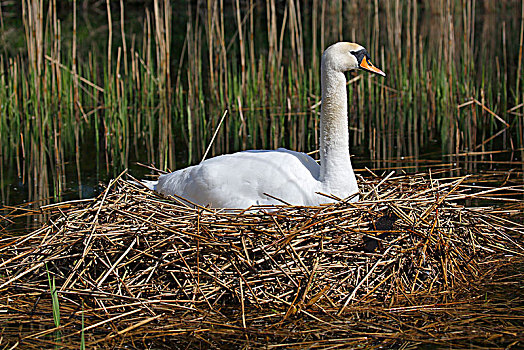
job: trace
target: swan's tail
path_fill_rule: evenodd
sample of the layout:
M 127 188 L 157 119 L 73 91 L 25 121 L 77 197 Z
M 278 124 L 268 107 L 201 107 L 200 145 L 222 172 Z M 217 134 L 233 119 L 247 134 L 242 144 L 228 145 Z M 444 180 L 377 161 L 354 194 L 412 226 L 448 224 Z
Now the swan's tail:
M 151 190 L 155 191 L 158 183 L 158 181 L 142 180 L 141 179 L 141 183 Z
M 151 190 L 155 191 L 158 183 L 158 181 L 142 180 L 138 181 L 127 181 L 129 182 L 139 186 L 144 186 L 150 189 Z

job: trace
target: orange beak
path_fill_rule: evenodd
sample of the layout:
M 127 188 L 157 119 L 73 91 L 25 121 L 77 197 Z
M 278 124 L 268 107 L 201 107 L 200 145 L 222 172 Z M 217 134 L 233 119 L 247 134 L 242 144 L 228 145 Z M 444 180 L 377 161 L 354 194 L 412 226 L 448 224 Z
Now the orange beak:
M 369 62 L 365 56 L 364 56 L 359 66 L 362 69 L 373 73 L 378 74 L 385 77 L 386 75 L 385 73 L 376 67 L 370 62 Z

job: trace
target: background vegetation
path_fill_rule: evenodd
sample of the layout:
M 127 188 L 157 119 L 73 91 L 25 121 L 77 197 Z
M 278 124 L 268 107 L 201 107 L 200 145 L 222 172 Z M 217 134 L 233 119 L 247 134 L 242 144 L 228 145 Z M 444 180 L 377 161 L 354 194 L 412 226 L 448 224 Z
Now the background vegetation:
M 448 156 L 453 155 L 472 171 L 479 162 L 521 164 L 523 145 L 523 92 L 522 55 L 524 8 L 521 1 L 429 0 L 319 1 L 277 0 L 139 1 L 88 1 L 26 0 L 0 3 L 0 172 L 2 201 L 9 202 L 12 182 L 25 189 L 27 199 L 59 197 L 69 182 L 86 183 L 85 173 L 97 174 L 96 179 L 107 179 L 138 160 L 171 169 L 200 161 L 226 109 L 227 113 L 208 156 L 244 149 L 285 147 L 310 152 L 317 148 L 320 105 L 319 57 L 326 46 L 340 40 L 355 41 L 367 47 L 376 65 L 387 73 L 386 79 L 359 72 L 348 75 L 352 151 L 385 167 L 394 159 L 409 158 L 415 163 L 431 149 Z M 79 187 L 80 196 L 87 194 Z

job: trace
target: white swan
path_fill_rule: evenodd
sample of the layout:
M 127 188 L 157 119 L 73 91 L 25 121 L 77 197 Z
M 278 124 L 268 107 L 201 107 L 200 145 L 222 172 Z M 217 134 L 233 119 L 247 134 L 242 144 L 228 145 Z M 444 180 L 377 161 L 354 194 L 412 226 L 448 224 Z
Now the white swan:
M 348 113 L 345 71 L 357 69 L 361 69 L 384 76 L 383 72 L 372 65 L 367 50 L 356 43 L 339 42 L 328 47 L 323 53 L 321 67 L 321 79 L 322 93 L 320 143 L 320 166 L 316 161 L 306 154 L 281 148 L 276 150 L 253 150 L 218 156 L 193 166 L 160 176 L 158 181 L 147 181 L 146 185 L 150 188 L 167 195 L 175 194 L 200 205 L 221 208 L 246 208 L 252 205 L 282 204 L 282 200 L 288 204 L 311 206 L 335 201 L 319 193 L 330 195 L 342 199 L 359 192 L 357 182 L 350 160 L 348 129 Z

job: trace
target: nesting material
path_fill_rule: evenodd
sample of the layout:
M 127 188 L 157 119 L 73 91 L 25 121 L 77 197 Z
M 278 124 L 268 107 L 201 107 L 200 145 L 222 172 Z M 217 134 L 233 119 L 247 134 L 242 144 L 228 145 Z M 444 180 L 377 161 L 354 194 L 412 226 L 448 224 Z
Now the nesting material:
M 384 177 L 372 177 L 361 181 L 361 201 L 357 203 L 344 202 L 320 207 L 258 207 L 247 210 L 218 210 L 188 206 L 178 199 L 167 198 L 118 178 L 112 181 L 101 195 L 90 201 L 62 203 L 42 208 L 51 218 L 44 226 L 22 237 L 3 239 L 0 243 L 0 303 L 6 310 L 4 322 L 30 325 L 36 318 L 52 320 L 50 282 L 54 279 L 61 308 L 62 325 L 38 330 L 23 325 L 3 332 L 5 337 L 16 336 L 30 343 L 40 341 L 59 329 L 65 342 L 77 343 L 82 315 L 89 345 L 136 335 L 144 340 L 199 334 L 200 341 L 206 341 L 206 334 L 236 335 L 233 342 L 271 340 L 300 342 L 315 339 L 325 345 L 333 345 L 333 339 L 324 344 L 328 333 L 350 325 L 344 322 L 357 312 L 372 312 L 386 307 L 390 310 L 416 305 L 445 305 L 475 289 L 475 282 L 484 279 L 498 267 L 522 256 L 522 203 L 507 193 L 515 188 L 492 189 L 466 185 L 466 177 L 434 180 L 429 174 L 402 176 L 391 175 Z M 294 329 L 293 337 L 278 333 L 282 325 L 299 319 L 308 324 L 307 331 Z M 504 208 L 466 206 L 472 200 L 486 197 L 504 203 Z

